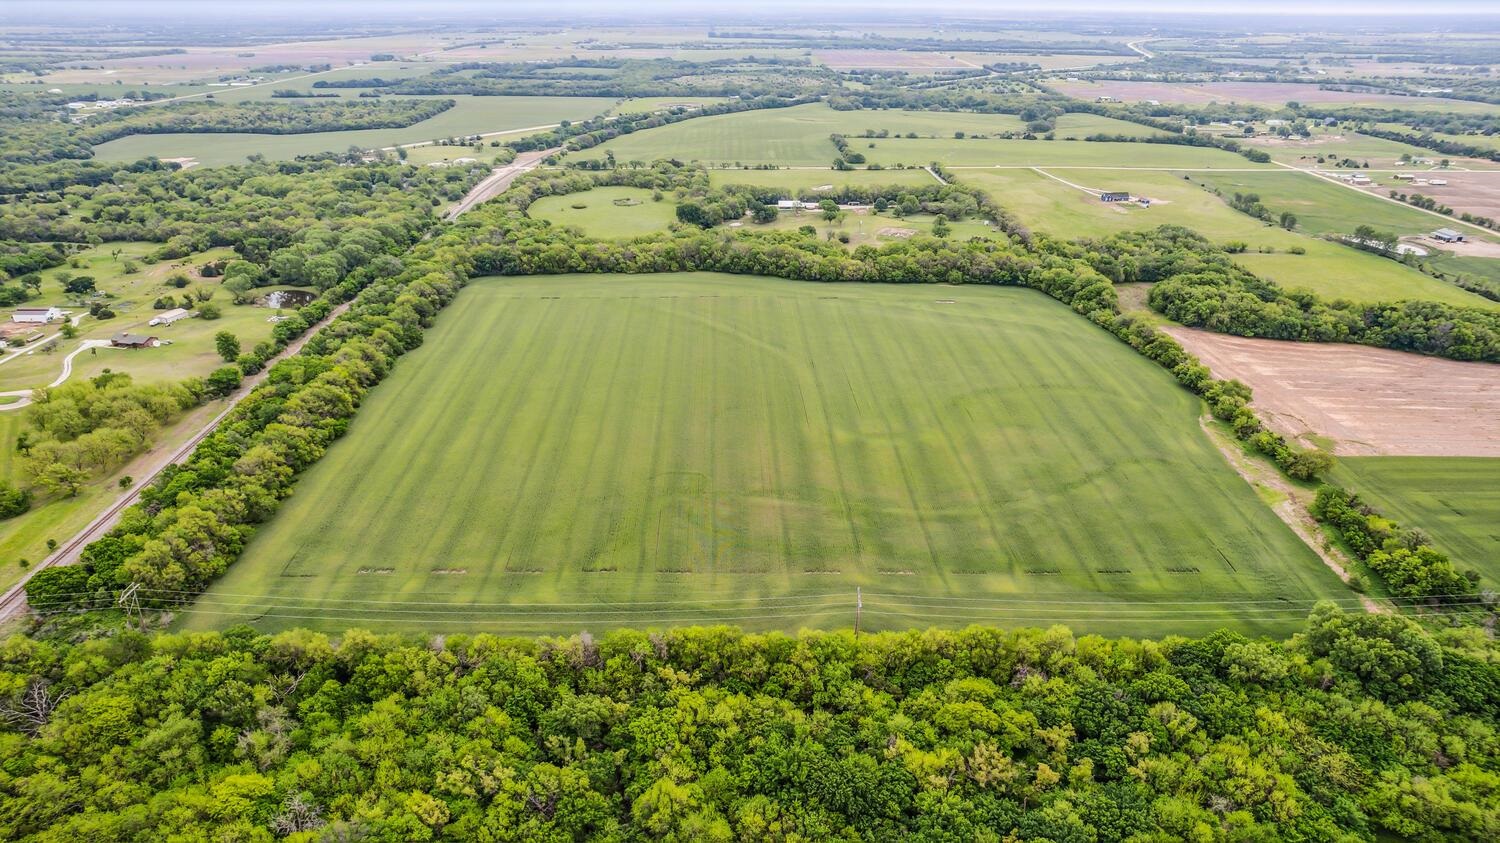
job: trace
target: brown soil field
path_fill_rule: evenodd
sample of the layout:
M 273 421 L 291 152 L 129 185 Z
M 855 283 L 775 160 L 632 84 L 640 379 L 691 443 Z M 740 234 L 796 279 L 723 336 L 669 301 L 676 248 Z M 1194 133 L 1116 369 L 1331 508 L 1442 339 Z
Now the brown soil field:
M 1275 431 L 1310 445 L 1314 436 L 1332 440 L 1335 454 L 1350 456 L 1383 455 L 1500 457 L 1500 365 L 1462 362 L 1354 345 L 1302 343 L 1237 337 L 1177 326 L 1163 328 L 1212 370 L 1215 377 L 1240 379 L 1254 390 L 1253 406 Z
M 1432 198 L 1459 211 L 1493 218 L 1500 217 L 1500 171 L 1462 172 L 1450 171 L 1419 176 L 1437 178 L 1448 181 L 1446 185 L 1414 185 L 1408 182 L 1406 187 L 1395 188 L 1407 193 L 1419 193 Z

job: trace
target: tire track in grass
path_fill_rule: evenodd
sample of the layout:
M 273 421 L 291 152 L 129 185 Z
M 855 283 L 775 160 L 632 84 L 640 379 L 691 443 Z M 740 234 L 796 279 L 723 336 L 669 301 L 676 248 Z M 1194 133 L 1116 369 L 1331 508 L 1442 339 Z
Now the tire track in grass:
M 1020 591 L 1030 591 L 1029 572 L 1059 554 L 1052 546 L 1060 541 L 1064 546 L 1062 554 L 1076 559 L 1082 555 L 1075 544 L 1074 529 L 1059 527 L 1059 521 L 1051 511 L 1047 489 L 1054 484 L 1049 466 L 1046 477 L 1039 477 L 1031 456 L 1050 458 L 1050 453 L 1037 439 L 1047 413 L 1043 411 L 1035 379 L 1023 380 L 1021 373 L 1045 372 L 1052 367 L 1050 359 L 1043 360 L 1041 369 L 1026 352 L 1026 344 L 1013 342 L 1015 332 L 1021 328 L 1013 318 L 998 323 L 996 330 L 981 333 L 978 338 L 990 362 L 989 370 L 998 378 L 993 390 L 997 416 L 1010 419 L 1014 423 L 1000 426 L 1008 454 L 1013 455 L 1014 473 L 1018 473 L 1025 493 L 1011 504 L 1013 522 L 1025 537 L 1025 544 L 1030 547 L 1033 558 L 1019 558 L 1012 567 L 1012 579 Z M 1051 542 L 1045 546 L 1030 528 L 1043 524 L 1053 525 L 1046 535 Z
M 949 583 L 934 542 L 931 528 L 924 514 L 920 496 L 914 482 L 912 470 L 897 443 L 899 434 L 891 420 L 889 406 L 882 402 L 879 413 L 889 439 L 889 453 L 900 474 L 911 512 L 921 532 L 928 556 L 928 562 L 933 575 L 947 587 Z M 859 367 L 863 384 L 873 384 L 866 361 L 869 355 L 856 352 L 862 348 L 850 325 L 849 313 L 840 313 L 838 326 L 843 332 L 847 348 L 854 350 L 855 365 Z M 880 338 L 887 341 L 891 338 Z
M 659 554 L 658 541 L 659 536 L 658 487 L 662 455 L 666 430 L 672 375 L 677 370 L 670 364 L 679 358 L 675 350 L 679 340 L 676 296 L 672 296 L 664 306 L 660 301 L 654 306 L 663 313 L 662 364 L 654 369 L 661 374 L 654 421 L 650 429 L 654 432 L 644 482 L 645 496 L 641 503 L 637 545 L 637 565 L 632 591 L 633 598 L 640 599 L 643 592 L 654 593 L 660 583 L 660 573 L 655 570 L 657 558 L 648 553 L 648 547 Z
M 484 522 L 475 518 L 475 510 L 489 503 L 486 495 L 473 492 L 477 477 L 487 466 L 485 443 L 492 430 L 485 424 L 465 424 L 456 432 L 441 424 L 446 416 L 476 420 L 492 418 L 498 404 L 510 393 L 504 390 L 489 391 L 465 388 L 475 372 L 488 370 L 507 371 L 507 358 L 517 347 L 507 327 L 518 304 L 507 300 L 500 307 L 496 325 L 485 331 L 478 330 L 477 307 L 462 313 L 463 318 L 444 336 L 465 338 L 465 342 L 446 343 L 428 378 L 412 378 L 429 385 L 440 383 L 444 388 L 442 396 L 427 395 L 429 405 L 407 430 L 444 430 L 457 437 L 421 448 L 422 462 L 408 466 L 405 471 L 421 484 L 415 492 L 401 497 L 405 505 L 395 518 L 383 519 L 397 534 L 390 544 L 411 548 L 411 563 L 421 568 L 404 582 L 404 593 L 427 593 L 434 568 L 473 567 L 486 570 L 489 560 L 462 551 L 457 524 L 471 525 Z M 449 490 L 462 490 L 458 501 L 446 496 L 440 501 L 432 488 L 435 477 Z M 475 290 L 471 296 L 482 299 L 490 298 L 490 290 Z M 399 537 L 420 536 L 419 541 L 401 541 Z M 413 512 L 412 502 L 423 503 Z M 477 581 L 482 573 L 472 570 Z
M 862 568 L 864 563 L 863 545 L 851 505 L 848 487 L 836 440 L 835 431 L 826 396 L 822 388 L 819 376 L 818 357 L 813 353 L 813 345 L 809 339 L 806 322 L 799 311 L 797 323 L 802 345 L 806 350 L 811 383 L 817 392 L 824 439 L 828 445 L 829 461 L 838 489 L 839 502 L 852 543 L 856 566 Z
M 888 396 L 882 411 L 892 430 L 892 448 L 910 478 L 925 509 L 926 534 L 933 543 L 934 554 L 938 554 L 971 546 L 968 531 L 954 519 L 954 507 L 949 495 L 955 490 L 939 466 L 941 449 L 927 443 L 927 431 L 934 427 L 946 436 L 937 417 L 941 414 L 932 406 L 927 377 L 914 370 L 906 370 L 920 386 L 903 388 L 892 375 L 898 369 L 891 348 L 893 344 L 905 349 L 911 342 L 929 339 L 927 327 L 915 330 L 909 303 L 882 303 L 870 318 L 869 323 L 885 328 L 874 332 L 878 339 L 870 344 L 870 353 L 859 357 L 865 380 L 873 392 Z M 920 407 L 908 400 L 914 391 L 925 400 Z M 952 573 L 955 559 L 948 559 L 943 566 L 945 573 Z M 923 349 L 931 356 L 932 348 L 924 342 Z M 869 364 L 872 359 L 877 363 L 873 374 Z M 930 425 L 923 412 L 932 418 Z M 900 315 L 893 319 L 893 310 Z
M 748 382 L 753 382 L 757 390 L 755 406 L 758 410 L 765 432 L 762 475 L 764 487 L 770 495 L 762 494 L 760 499 L 783 503 L 768 507 L 775 519 L 775 526 L 781 540 L 781 552 L 777 567 L 783 579 L 784 588 L 792 588 L 791 571 L 793 549 L 789 509 L 784 503 L 788 500 L 782 469 L 781 444 L 784 434 L 771 393 L 767 388 L 770 379 L 775 379 L 774 368 L 768 364 L 752 366 Z M 756 310 L 755 328 L 758 335 L 782 337 L 779 327 L 784 324 L 784 318 L 773 312 L 779 307 L 775 299 L 760 302 Z M 798 377 L 793 367 L 784 360 L 786 380 L 791 381 Z
M 463 493 L 461 498 L 430 501 L 440 514 L 437 525 L 413 551 L 429 563 L 441 559 L 446 568 L 460 561 L 467 567 L 471 559 L 475 569 L 462 582 L 469 596 L 499 593 L 491 585 L 502 569 L 496 543 L 485 530 L 476 530 L 474 525 L 491 523 L 491 509 L 510 510 L 514 504 L 503 468 L 496 470 L 494 457 L 505 453 L 504 445 L 511 432 L 509 422 L 532 389 L 537 367 L 532 362 L 546 344 L 538 341 L 545 320 L 525 318 L 532 303 L 524 299 L 502 296 L 497 289 L 486 287 L 472 291 L 479 300 L 464 313 L 469 318 L 453 327 L 454 348 L 473 348 L 460 367 L 445 367 L 440 374 L 450 378 L 454 396 L 462 396 L 463 417 L 475 421 L 462 426 L 459 440 L 441 443 L 437 449 L 443 456 L 437 467 L 453 480 L 446 487 Z M 495 372 L 507 389 L 470 389 L 475 372 Z M 479 314 L 489 312 L 489 301 L 499 302 L 493 321 L 483 325 Z M 457 433 L 441 423 L 443 416 L 452 416 L 452 411 L 437 413 L 434 429 Z M 418 586 L 426 589 L 429 574 Z M 491 477 L 492 483 L 479 482 Z
M 996 542 L 996 549 L 1005 561 L 1019 558 L 1020 551 L 1010 533 L 998 518 L 1002 506 L 1001 495 L 993 482 L 998 475 L 998 470 L 975 430 L 982 421 L 966 413 L 966 422 L 960 422 L 964 443 L 964 448 L 950 436 L 949 442 L 954 458 L 963 466 L 980 508 Z M 973 358 L 966 346 L 962 347 L 954 330 L 938 330 L 937 334 L 944 353 L 943 365 L 957 374 L 965 389 L 965 396 L 978 396 L 982 390 L 976 385 L 971 367 Z M 993 321 L 962 318 L 966 313 L 953 321 L 965 327 L 968 333 L 981 332 L 994 329 Z M 982 477 L 975 475 L 970 463 L 980 464 Z
M 623 315 L 618 332 L 618 342 L 601 406 L 598 411 L 598 422 L 584 466 L 584 484 L 580 487 L 570 521 L 575 524 L 590 523 L 591 529 L 579 536 L 585 545 L 576 554 L 580 573 L 600 569 L 620 515 L 621 486 L 619 482 L 619 464 L 631 441 L 637 417 L 636 411 L 614 413 L 611 408 L 632 407 L 635 396 L 621 394 L 626 384 L 621 374 L 639 337 L 649 335 L 648 331 L 634 329 L 639 313 L 634 301 L 623 301 L 617 306 Z M 601 446 L 606 443 L 607 465 L 596 467 Z
M 528 434 L 527 441 L 535 443 L 528 458 L 524 477 L 518 485 L 517 504 L 506 517 L 508 536 L 514 537 L 510 544 L 510 570 L 519 563 L 523 570 L 535 570 L 535 555 L 539 524 L 544 520 L 557 489 L 558 474 L 577 419 L 576 410 L 596 361 L 599 338 L 597 311 L 581 310 L 567 300 L 548 301 L 550 322 L 561 322 L 585 335 L 585 339 L 568 342 L 566 354 L 558 367 L 559 374 L 551 383 L 570 385 L 568 389 L 551 389 L 547 409 L 540 417 L 528 414 L 527 420 L 534 423 L 523 428 Z

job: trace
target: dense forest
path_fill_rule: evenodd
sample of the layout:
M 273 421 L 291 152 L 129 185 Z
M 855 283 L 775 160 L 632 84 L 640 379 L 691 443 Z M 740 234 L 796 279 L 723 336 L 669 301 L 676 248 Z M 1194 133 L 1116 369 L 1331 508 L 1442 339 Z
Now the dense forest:
M 1 644 L 0 835 L 11 840 L 664 840 L 1017 840 L 1086 843 L 1110 840 L 1494 840 L 1500 833 L 1499 669 L 1482 637 L 1454 630 L 1433 635 L 1401 616 L 1350 614 L 1324 603 L 1313 610 L 1303 633 L 1283 645 L 1228 633 L 1145 642 L 1072 636 L 1066 629 L 750 635 L 727 629 L 684 629 L 532 641 L 456 635 L 430 642 L 351 631 L 336 641 L 304 630 L 263 637 L 249 631 L 149 637 L 131 633 L 75 645 L 13 637 Z

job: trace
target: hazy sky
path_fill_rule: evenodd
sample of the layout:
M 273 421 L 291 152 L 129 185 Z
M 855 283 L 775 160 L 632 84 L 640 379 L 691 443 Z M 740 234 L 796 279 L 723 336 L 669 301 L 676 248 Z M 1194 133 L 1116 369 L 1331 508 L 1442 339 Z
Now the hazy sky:
M 979 17 L 1009 18 L 1077 12 L 1099 13 L 1102 18 L 1146 11 L 1245 16 L 1249 14 L 1347 16 L 1355 24 L 1360 16 L 1400 14 L 1430 18 L 1441 13 L 1500 15 L 1500 3 L 1495 0 L 1432 0 L 1428 3 L 1392 0 L 1261 0 L 1251 3 L 1240 0 L 1130 0 L 1114 3 L 1103 0 L 923 0 L 915 4 L 910 0 L 757 0 L 749 5 L 727 4 L 719 0 L 0 0 L 0 21 L 16 23 L 90 15 L 206 18 L 274 15 L 278 17 L 363 15 L 385 18 L 411 16 L 429 18 L 461 14 L 490 19 L 542 15 L 553 17 L 569 14 L 616 17 L 641 14 L 740 18 L 781 14 L 803 17 L 839 14 L 855 16 L 861 11 L 908 15 L 915 19 L 942 12 Z

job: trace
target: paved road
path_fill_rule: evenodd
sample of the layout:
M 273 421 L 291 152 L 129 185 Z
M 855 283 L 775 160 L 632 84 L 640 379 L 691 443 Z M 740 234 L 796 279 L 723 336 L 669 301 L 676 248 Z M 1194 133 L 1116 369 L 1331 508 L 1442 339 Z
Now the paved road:
M 55 565 L 69 565 L 77 562 L 82 551 L 88 544 L 107 533 L 118 521 L 122 512 L 136 501 L 141 493 L 168 465 L 180 463 L 187 458 L 201 441 L 208 436 L 239 403 L 267 378 L 271 365 L 299 352 L 317 330 L 350 309 L 352 302 L 340 305 L 323 321 L 312 327 L 300 338 L 270 360 L 261 372 L 244 380 L 240 388 L 228 398 L 225 407 L 177 450 L 164 451 L 157 458 L 147 463 L 148 473 L 106 510 L 70 539 L 59 546 L 57 550 L 28 571 L 26 575 L 0 598 L 0 623 L 18 616 L 26 609 L 24 585 L 36 572 Z
M 493 169 L 491 174 L 478 184 L 462 199 L 448 210 L 443 218 L 451 220 L 502 193 L 519 175 L 534 169 L 547 157 L 557 152 L 559 148 L 548 149 L 519 153 L 512 163 Z

